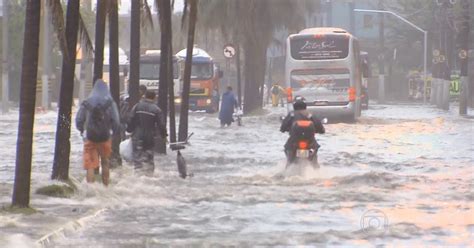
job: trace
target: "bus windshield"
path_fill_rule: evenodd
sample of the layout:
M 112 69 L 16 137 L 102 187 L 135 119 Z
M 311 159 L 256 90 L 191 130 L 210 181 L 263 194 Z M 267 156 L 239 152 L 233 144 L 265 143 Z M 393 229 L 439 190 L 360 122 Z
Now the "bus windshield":
M 345 35 L 335 34 L 314 35 L 312 34 L 308 35 L 299 35 L 291 37 L 290 41 L 291 53 L 292 58 L 298 60 L 318 60 L 339 59 L 343 59 L 348 56 L 349 46 L 349 37 Z
M 159 79 L 160 64 L 156 63 L 140 63 L 140 79 Z
M 141 62 L 140 65 L 140 79 L 159 79 L 160 69 L 160 64 L 158 63 L 147 63 Z M 173 78 L 176 79 L 179 77 L 179 69 L 177 63 L 178 62 L 173 62 Z
M 191 77 L 193 79 L 208 79 L 212 78 L 213 74 L 213 65 L 210 63 L 194 63 L 196 64 L 192 64 Z

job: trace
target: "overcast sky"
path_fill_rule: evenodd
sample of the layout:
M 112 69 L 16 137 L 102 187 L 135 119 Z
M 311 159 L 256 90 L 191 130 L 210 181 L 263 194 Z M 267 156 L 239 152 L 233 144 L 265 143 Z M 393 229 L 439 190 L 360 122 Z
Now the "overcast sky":
M 120 8 L 119 11 L 121 14 L 125 14 L 130 12 L 131 0 L 121 0 Z M 184 6 L 184 0 L 175 0 L 174 7 L 174 11 L 177 12 L 181 12 Z M 155 0 L 147 0 L 148 4 L 152 5 L 151 9 L 154 13 L 155 11 L 155 6 L 154 8 L 155 3 Z

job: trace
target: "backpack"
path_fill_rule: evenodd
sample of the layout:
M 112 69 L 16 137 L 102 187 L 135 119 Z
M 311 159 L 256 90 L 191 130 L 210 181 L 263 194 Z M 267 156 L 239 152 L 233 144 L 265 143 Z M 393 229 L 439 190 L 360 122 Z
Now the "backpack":
M 305 117 L 295 118 L 290 129 L 290 136 L 299 139 L 311 140 L 314 139 L 314 135 L 316 131 L 314 125 L 313 120 L 312 122 L 310 115 L 309 117 Z
M 85 101 L 84 106 L 88 109 L 88 114 L 86 124 L 86 138 L 91 141 L 98 143 L 107 141 L 110 137 L 111 121 L 107 114 L 107 110 L 111 105 L 113 101 L 109 100 L 103 104 L 99 104 L 93 107 Z

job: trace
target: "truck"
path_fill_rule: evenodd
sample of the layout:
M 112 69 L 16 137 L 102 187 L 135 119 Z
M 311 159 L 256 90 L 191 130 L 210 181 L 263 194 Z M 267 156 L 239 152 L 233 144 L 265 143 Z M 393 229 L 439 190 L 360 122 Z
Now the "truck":
M 205 111 L 208 113 L 213 113 L 219 111 L 220 89 L 220 79 L 223 75 L 223 73 L 210 55 L 205 50 L 195 47 L 194 46 L 192 56 L 191 83 L 190 87 L 189 104 L 189 110 L 194 111 Z M 176 54 L 176 56 L 180 70 L 180 85 L 184 84 L 183 83 L 184 65 L 186 57 L 186 49 L 183 49 Z

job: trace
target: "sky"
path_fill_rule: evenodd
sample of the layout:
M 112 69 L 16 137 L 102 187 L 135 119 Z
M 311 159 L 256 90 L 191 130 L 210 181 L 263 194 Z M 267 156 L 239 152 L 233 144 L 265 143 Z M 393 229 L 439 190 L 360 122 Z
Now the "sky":
M 125 14 L 130 12 L 131 0 L 121 0 L 120 8 L 119 10 L 120 14 Z M 177 12 L 181 12 L 184 6 L 184 0 L 175 0 L 174 7 L 174 11 Z M 154 13 L 155 11 L 155 6 L 154 8 L 155 2 L 155 0 L 147 0 L 148 4 L 152 5 L 151 6 L 151 9 Z

